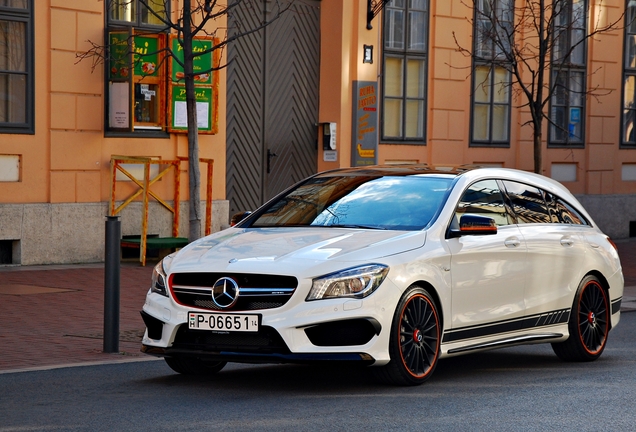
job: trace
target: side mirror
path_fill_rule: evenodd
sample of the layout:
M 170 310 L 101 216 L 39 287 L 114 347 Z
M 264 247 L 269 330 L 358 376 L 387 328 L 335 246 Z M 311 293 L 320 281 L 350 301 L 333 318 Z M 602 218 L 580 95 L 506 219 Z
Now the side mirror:
M 232 217 L 230 222 L 230 226 L 234 226 L 243 220 L 253 212 L 249 211 L 245 211 L 243 212 L 235 213 Z
M 459 229 L 451 229 L 449 232 L 449 237 L 452 238 L 468 235 L 492 235 L 497 233 L 497 228 L 494 219 L 488 217 L 469 214 L 468 215 L 464 215 L 460 218 Z

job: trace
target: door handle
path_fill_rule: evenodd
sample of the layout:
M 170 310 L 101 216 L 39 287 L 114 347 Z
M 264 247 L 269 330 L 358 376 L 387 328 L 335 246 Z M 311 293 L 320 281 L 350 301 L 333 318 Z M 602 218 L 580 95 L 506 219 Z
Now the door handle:
M 521 243 L 519 239 L 515 237 L 513 237 L 506 239 L 504 242 L 505 246 L 509 248 L 514 248 L 518 247 Z
M 571 237 L 568 236 L 566 237 L 561 238 L 560 243 L 562 246 L 567 247 L 572 246 L 574 242 Z
M 273 152 L 268 148 L 267 151 L 267 165 L 266 170 L 268 175 L 271 171 L 271 160 L 273 157 L 277 157 L 277 154 Z

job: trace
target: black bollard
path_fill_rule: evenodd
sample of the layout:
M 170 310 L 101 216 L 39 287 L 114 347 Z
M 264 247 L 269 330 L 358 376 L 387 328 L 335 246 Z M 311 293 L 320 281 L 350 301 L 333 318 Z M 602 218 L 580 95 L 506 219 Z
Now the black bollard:
M 104 307 L 104 322 L 103 353 L 114 353 L 119 352 L 119 324 L 120 302 L 120 255 L 121 233 L 121 224 L 118 216 L 107 216 L 105 234 L 105 264 Z

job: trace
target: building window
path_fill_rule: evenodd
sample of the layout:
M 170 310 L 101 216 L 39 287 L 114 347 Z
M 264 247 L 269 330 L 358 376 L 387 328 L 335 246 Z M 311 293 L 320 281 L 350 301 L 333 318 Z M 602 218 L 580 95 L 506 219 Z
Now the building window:
M 622 119 L 621 140 L 621 144 L 625 146 L 636 146 L 636 2 L 628 0 L 626 0 L 625 25 L 625 42 L 624 46 L 625 56 L 624 62 L 623 105 Z
M 0 133 L 15 133 L 30 134 L 34 133 L 34 119 L 33 48 L 33 5 L 32 0 L 0 0 Z
M 584 142 L 584 129 L 586 93 L 586 46 L 587 0 L 563 0 L 555 3 L 554 38 L 552 56 L 551 75 L 553 91 L 550 103 L 550 130 L 549 139 L 551 145 L 565 145 L 582 146 Z
M 514 0 L 477 0 L 475 3 L 473 60 L 472 89 L 471 143 L 478 145 L 509 145 L 510 137 L 511 74 L 508 67 L 509 57 L 508 42 L 513 31 Z
M 165 27 L 163 20 L 167 19 L 168 15 L 167 7 L 170 1 L 162 0 L 147 0 L 143 2 L 139 0 L 107 0 L 108 13 L 109 23 L 113 24 L 116 23 L 138 26 L 158 27 Z
M 109 132 L 165 133 L 166 127 L 167 72 L 166 62 L 162 53 L 167 45 L 167 26 L 162 21 L 168 17 L 167 3 L 162 0 L 106 0 L 108 23 L 108 58 L 106 74 L 108 78 L 107 89 L 107 128 Z
M 384 16 L 383 89 L 382 112 L 382 140 L 425 144 L 426 132 L 427 59 L 428 49 L 428 0 L 394 0 L 386 5 Z

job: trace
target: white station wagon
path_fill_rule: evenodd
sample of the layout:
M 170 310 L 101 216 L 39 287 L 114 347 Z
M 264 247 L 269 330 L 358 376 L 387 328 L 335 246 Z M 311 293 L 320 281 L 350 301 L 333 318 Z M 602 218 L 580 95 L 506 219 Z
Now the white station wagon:
M 551 343 L 556 356 L 567 361 L 594 361 L 604 352 L 610 330 L 619 323 L 624 278 L 615 245 L 604 235 L 573 195 L 557 182 L 536 174 L 508 169 L 409 165 L 341 169 L 314 175 L 277 196 L 235 226 L 192 243 L 157 264 L 142 313 L 147 328 L 142 343 L 142 352 L 164 358 L 171 369 L 184 374 L 211 374 L 220 371 L 227 362 L 274 363 L 337 361 L 371 365 L 384 381 L 402 385 L 417 385 L 430 378 L 440 358 L 526 343 Z

